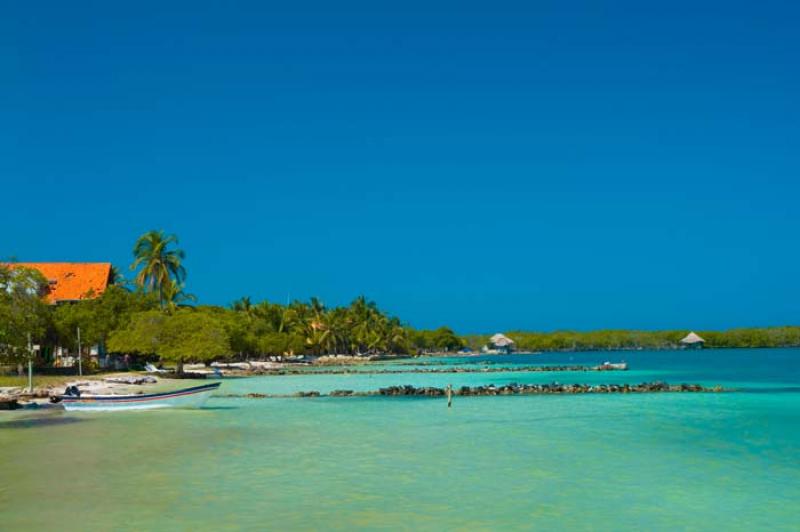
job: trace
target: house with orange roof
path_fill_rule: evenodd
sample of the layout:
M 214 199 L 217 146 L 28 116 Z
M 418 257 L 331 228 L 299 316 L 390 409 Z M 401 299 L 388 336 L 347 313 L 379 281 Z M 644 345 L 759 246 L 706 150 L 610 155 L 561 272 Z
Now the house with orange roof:
M 112 278 L 111 263 L 90 263 L 42 262 L 40 263 L 18 263 L 8 264 L 12 268 L 25 268 L 37 270 L 44 276 L 48 283 L 44 297 L 49 304 L 56 304 L 91 299 L 101 296 L 113 280 Z
M 11 269 L 22 268 L 31 269 L 40 272 L 47 282 L 43 295 L 44 300 L 52 305 L 67 304 L 74 302 L 100 297 L 113 282 L 111 263 L 39 262 L 15 263 L 7 264 Z M 64 346 L 56 346 L 52 352 L 54 367 L 69 367 L 76 364 L 76 358 L 71 350 Z M 89 346 L 89 354 L 101 367 L 107 363 L 102 353 L 102 346 Z

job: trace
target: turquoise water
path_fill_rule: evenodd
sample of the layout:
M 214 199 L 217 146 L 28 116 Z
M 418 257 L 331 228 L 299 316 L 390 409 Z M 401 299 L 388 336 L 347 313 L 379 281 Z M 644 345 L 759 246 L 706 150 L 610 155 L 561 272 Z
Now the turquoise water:
M 671 382 L 697 382 L 740 389 L 737 393 L 456 398 L 451 410 L 442 399 L 365 397 L 361 398 L 270 399 L 212 398 L 205 410 L 86 414 L 0 414 L 0 530 L 50 526 L 92 530 L 191 529 L 294 529 L 473 530 L 563 528 L 583 530 L 636 529 L 799 529 L 800 520 L 800 350 L 706 351 L 699 353 L 679 352 L 591 353 L 491 358 L 506 364 L 587 363 L 626 359 L 633 369 L 627 373 L 327 375 L 268 377 L 224 380 L 222 393 L 289 393 L 296 390 L 371 389 L 391 384 L 468 385 L 511 382 L 637 382 L 661 379 Z M 447 359 L 447 364 L 478 363 L 473 359 Z

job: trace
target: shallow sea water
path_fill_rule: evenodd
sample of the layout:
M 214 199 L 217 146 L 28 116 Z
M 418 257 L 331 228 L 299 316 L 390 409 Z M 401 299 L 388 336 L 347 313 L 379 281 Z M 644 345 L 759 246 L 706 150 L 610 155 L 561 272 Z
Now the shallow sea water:
M 65 528 L 86 530 L 353 529 L 400 530 L 525 530 L 549 527 L 576 530 L 757 529 L 798 530 L 800 519 L 800 349 L 684 352 L 643 352 L 522 355 L 489 359 L 509 365 L 588 363 L 626 359 L 633 370 L 623 373 L 502 373 L 284 376 L 224 380 L 221 393 L 290 393 L 297 390 L 372 389 L 392 384 L 455 386 L 515 382 L 696 382 L 738 389 L 733 393 L 498 397 L 456 398 L 450 410 L 442 398 L 212 398 L 204 410 L 74 414 L 1 413 L 0 418 L 0 529 Z M 481 364 L 484 359 L 446 359 L 447 364 Z

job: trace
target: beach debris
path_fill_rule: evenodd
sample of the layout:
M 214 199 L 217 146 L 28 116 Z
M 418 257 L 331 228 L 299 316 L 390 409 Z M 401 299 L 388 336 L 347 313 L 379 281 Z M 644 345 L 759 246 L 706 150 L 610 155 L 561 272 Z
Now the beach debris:
M 17 398 L 34 399 L 48 398 L 52 392 L 51 388 L 34 387 L 31 391 L 26 388 L 20 388 L 12 394 Z
M 20 406 L 16 398 L 8 396 L 0 396 L 0 410 L 17 410 Z
M 627 363 L 623 362 L 619 363 L 614 363 L 608 361 L 604 362 L 604 363 L 594 367 L 593 370 L 598 371 L 627 371 L 628 367 Z
M 225 369 L 229 369 L 248 370 L 252 369 L 253 365 L 248 362 L 237 362 L 229 363 L 213 362 L 210 367 L 215 367 Z
M 147 375 L 149 376 L 134 376 L 112 377 L 108 377 L 103 379 L 104 382 L 117 384 L 140 385 L 157 383 L 158 381 L 155 377 Z

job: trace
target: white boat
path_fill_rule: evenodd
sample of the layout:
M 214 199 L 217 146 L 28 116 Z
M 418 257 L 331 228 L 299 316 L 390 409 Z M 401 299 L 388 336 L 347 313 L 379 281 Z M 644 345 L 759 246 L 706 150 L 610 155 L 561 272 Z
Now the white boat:
M 71 392 L 58 396 L 66 411 L 100 411 L 123 410 L 137 410 L 167 408 L 201 408 L 212 393 L 218 389 L 221 383 L 217 382 L 194 387 L 159 393 L 131 395 L 86 395 L 77 393 L 75 388 L 71 387 Z

